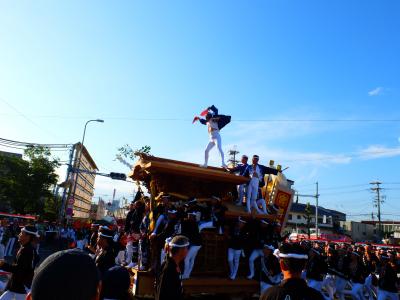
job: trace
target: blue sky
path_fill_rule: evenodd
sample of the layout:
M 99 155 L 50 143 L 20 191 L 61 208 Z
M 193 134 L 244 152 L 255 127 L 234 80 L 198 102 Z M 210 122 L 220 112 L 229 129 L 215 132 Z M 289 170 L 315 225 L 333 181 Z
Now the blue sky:
M 190 124 L 193 116 L 212 103 L 223 113 L 233 115 L 233 122 L 221 131 L 225 151 L 235 144 L 241 153 L 260 155 L 266 165 L 271 158 L 289 168 L 285 174 L 295 181 L 300 193 L 307 194 L 314 191 L 313 182 L 320 181 L 321 206 L 346 211 L 353 219 L 367 218 L 359 214 L 371 213 L 373 195 L 367 190 L 369 182 L 378 179 L 384 183 L 386 199 L 383 209 L 385 219 L 400 219 L 400 180 L 398 171 L 400 151 L 400 122 L 340 122 L 336 120 L 399 120 L 400 72 L 400 35 L 400 3 L 395 1 L 285 1 L 119 1 L 1 1 L 0 6 L 0 137 L 14 140 L 47 143 L 70 143 L 80 141 L 84 122 L 91 118 L 104 118 L 105 124 L 89 124 L 85 143 L 102 172 L 116 171 L 129 172 L 127 168 L 114 160 L 117 147 L 129 143 L 133 148 L 151 144 L 153 155 L 201 163 L 207 139 L 205 127 Z M 111 195 L 113 188 L 117 188 L 117 197 L 130 195 L 132 184 L 97 178 L 96 195 Z M 213 164 L 218 162 L 216 150 L 211 155 Z M 68 153 L 56 153 L 64 161 Z

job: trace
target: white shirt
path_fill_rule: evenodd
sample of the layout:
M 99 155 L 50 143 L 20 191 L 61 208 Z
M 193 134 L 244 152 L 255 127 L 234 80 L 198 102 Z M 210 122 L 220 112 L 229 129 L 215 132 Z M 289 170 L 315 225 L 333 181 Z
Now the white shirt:
M 211 134 L 213 132 L 219 131 L 218 122 L 214 121 L 215 120 L 211 119 L 207 122 L 208 130 L 208 132 Z
M 262 179 L 262 175 L 260 167 L 257 164 L 255 168 L 251 164 L 249 167 L 249 175 L 252 181 L 253 179 L 255 180 L 257 179 L 260 183 Z

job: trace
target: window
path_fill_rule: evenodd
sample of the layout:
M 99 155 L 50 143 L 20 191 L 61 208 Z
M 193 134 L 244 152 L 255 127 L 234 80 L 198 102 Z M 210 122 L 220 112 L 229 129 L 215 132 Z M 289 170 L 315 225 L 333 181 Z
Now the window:
M 297 215 L 297 219 L 300 220 L 301 219 L 301 215 Z
M 292 215 L 290 213 L 288 216 L 288 220 L 292 220 Z

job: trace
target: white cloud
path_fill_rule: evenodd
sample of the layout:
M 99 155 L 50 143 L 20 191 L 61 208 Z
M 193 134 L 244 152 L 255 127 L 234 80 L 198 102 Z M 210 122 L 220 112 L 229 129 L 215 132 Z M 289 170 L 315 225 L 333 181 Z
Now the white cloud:
M 371 96 L 377 96 L 382 94 L 384 89 L 382 88 L 384 87 L 378 87 L 368 92 L 368 95 Z
M 379 158 L 392 157 L 399 156 L 400 154 L 400 147 L 392 147 L 392 148 L 380 145 L 371 145 L 366 148 L 361 150 L 358 152 L 359 158 L 364 159 L 375 159 Z

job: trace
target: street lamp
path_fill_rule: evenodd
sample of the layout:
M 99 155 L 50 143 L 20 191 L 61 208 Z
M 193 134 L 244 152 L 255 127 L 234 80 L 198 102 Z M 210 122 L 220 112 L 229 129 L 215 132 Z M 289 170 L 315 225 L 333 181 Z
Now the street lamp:
M 77 167 L 75 170 L 76 174 L 73 191 L 74 200 L 75 200 L 75 196 L 77 184 L 79 173 L 79 171 L 81 160 L 84 144 L 85 137 L 87 125 L 91 122 L 95 122 L 104 123 L 104 120 L 100 119 L 91 119 L 93 120 L 88 120 L 85 124 L 83 134 L 81 145 L 81 147 L 79 155 Z

